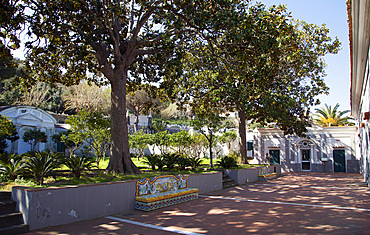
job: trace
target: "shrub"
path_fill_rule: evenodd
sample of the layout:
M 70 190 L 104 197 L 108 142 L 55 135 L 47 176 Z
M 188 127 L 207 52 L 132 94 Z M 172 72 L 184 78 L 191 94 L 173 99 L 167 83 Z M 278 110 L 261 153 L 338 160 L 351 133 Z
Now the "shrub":
M 192 169 L 193 170 L 197 169 L 201 164 L 202 160 L 198 157 L 188 157 L 189 165 Z
M 231 168 L 236 168 L 237 166 L 237 162 L 234 157 L 230 156 L 226 156 L 222 157 L 218 162 L 218 165 L 222 168 L 226 169 Z
M 13 154 L 9 154 L 4 153 L 0 154 L 0 172 L 5 180 L 7 179 L 14 180 L 25 170 L 25 162 L 23 161 L 21 156 Z
M 168 170 L 170 170 L 174 169 L 175 166 L 178 162 L 179 155 L 176 153 L 165 153 L 167 154 L 163 154 L 164 165 L 165 165 Z
M 25 158 L 25 167 L 26 171 L 32 174 L 35 178 L 37 183 L 41 185 L 43 184 L 44 177 L 51 174 L 54 170 L 60 166 L 61 155 L 60 154 L 47 151 L 39 152 L 41 151 L 34 151 L 36 152 L 31 152 L 24 154 Z
M 164 156 L 165 155 L 155 155 L 156 162 L 156 166 L 157 166 L 159 171 L 162 171 L 164 167 L 166 164 L 166 160 Z
M 87 170 L 91 170 L 94 166 L 93 167 L 94 162 L 94 158 L 93 157 L 79 156 L 74 155 L 74 156 L 66 158 L 65 159 L 63 163 L 70 169 L 74 177 L 78 179 L 80 178 L 81 174 L 82 173 Z
M 178 155 L 177 158 L 177 163 L 179 167 L 180 170 L 185 170 L 186 167 L 190 166 L 189 158 L 184 155 Z
M 146 155 L 145 157 L 144 155 L 142 162 L 149 165 L 152 169 L 153 170 L 155 170 L 155 166 L 157 165 L 158 159 L 158 155 Z
M 231 152 L 230 152 L 227 156 L 231 157 L 235 159 L 237 163 L 241 164 L 242 160 L 240 154 L 238 152 L 234 151 L 233 151 Z

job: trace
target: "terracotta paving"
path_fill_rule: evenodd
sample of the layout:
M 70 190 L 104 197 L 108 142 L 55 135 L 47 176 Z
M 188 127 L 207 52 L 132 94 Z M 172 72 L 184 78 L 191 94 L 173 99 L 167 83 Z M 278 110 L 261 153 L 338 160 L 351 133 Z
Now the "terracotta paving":
M 199 199 L 185 203 L 149 212 L 133 211 L 127 213 L 112 215 L 112 218 L 100 218 L 66 225 L 51 227 L 31 232 L 28 234 L 180 234 L 244 234 L 248 233 L 261 234 L 370 234 L 370 189 L 363 187 L 353 187 L 347 185 L 362 182 L 361 174 L 347 174 L 337 173 L 333 174 L 315 173 L 290 173 L 273 180 L 245 185 L 201 195 Z M 156 228 L 150 228 L 120 221 L 121 219 L 148 224 Z M 160 229 L 167 229 L 175 232 L 164 231 Z

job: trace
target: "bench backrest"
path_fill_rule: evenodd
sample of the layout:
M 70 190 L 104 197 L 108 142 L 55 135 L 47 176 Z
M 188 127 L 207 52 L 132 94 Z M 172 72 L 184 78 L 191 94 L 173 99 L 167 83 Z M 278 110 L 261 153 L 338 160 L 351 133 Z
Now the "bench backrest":
M 188 188 L 188 176 L 178 175 L 179 176 L 169 175 L 165 175 L 163 176 L 159 176 L 151 178 L 145 178 L 138 181 L 137 180 L 136 187 L 136 196 L 141 196 L 158 193 L 160 192 L 173 191 L 180 189 Z

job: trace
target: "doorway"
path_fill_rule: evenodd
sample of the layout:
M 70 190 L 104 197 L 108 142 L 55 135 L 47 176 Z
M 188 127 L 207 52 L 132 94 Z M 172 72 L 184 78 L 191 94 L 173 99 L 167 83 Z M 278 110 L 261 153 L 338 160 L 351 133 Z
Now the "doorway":
M 302 171 L 311 171 L 311 149 L 301 149 L 301 156 L 302 158 L 301 163 L 301 167 Z
M 273 165 L 280 165 L 280 150 L 269 150 L 269 154 L 271 158 L 270 160 L 270 164 Z
M 341 150 L 333 150 L 334 169 L 334 172 L 346 172 L 345 161 L 345 150 L 343 149 L 339 149 Z

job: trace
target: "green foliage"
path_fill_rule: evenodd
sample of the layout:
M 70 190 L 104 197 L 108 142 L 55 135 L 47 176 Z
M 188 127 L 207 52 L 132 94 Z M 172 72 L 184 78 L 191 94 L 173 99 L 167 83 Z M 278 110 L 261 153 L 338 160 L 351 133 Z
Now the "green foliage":
M 191 138 L 190 133 L 184 130 L 181 130 L 181 131 L 170 135 L 170 145 L 173 147 L 177 148 L 178 153 L 180 153 L 184 154 L 185 148 L 190 145 Z
M 212 149 L 217 145 L 215 133 L 219 131 L 221 128 L 222 122 L 225 118 L 220 116 L 218 112 L 218 110 L 213 108 L 215 106 L 210 106 L 206 107 L 200 106 L 202 107 L 192 107 L 194 108 L 196 112 L 197 118 L 192 120 L 192 126 L 204 136 L 208 142 L 209 153 L 210 159 L 211 168 L 213 168 L 213 153 Z
M 96 159 L 97 166 L 99 169 L 99 164 L 101 160 L 105 158 L 106 153 L 109 149 L 111 144 L 110 145 L 111 140 L 110 127 L 110 118 L 105 115 L 101 112 L 89 112 L 86 122 L 87 122 L 87 129 L 84 131 L 88 133 L 87 141 L 94 150 L 94 152 Z M 79 112 L 87 112 L 82 110 Z
M 232 156 L 226 156 L 222 157 L 218 162 L 218 165 L 222 168 L 226 169 L 235 168 L 237 167 L 237 163 L 236 159 Z
M 35 148 L 38 143 L 46 143 L 47 141 L 47 137 L 46 133 L 38 129 L 34 128 L 35 129 L 31 129 L 25 132 L 22 138 L 23 138 L 24 142 L 28 143 L 31 147 L 31 151 L 35 151 Z
M 4 153 L 5 149 L 9 146 L 8 145 L 6 142 L 6 140 L 15 141 L 18 139 L 19 139 L 18 132 L 17 134 L 16 129 L 12 122 L 13 121 L 8 120 L 6 116 L 0 115 L 0 153 Z
M 186 169 L 186 168 L 191 166 L 192 170 L 196 170 L 201 164 L 203 160 L 198 157 L 191 157 L 176 153 L 170 153 L 172 154 L 154 155 L 149 155 L 145 156 L 142 160 L 142 162 L 148 165 L 153 169 L 151 170 L 155 170 L 157 165 L 158 171 L 162 171 L 166 166 L 165 170 L 172 170 L 176 169 L 182 171 Z
M 42 185 L 45 177 L 52 174 L 55 169 L 59 167 L 61 163 L 62 155 L 48 151 L 42 151 L 44 152 L 36 151 L 35 152 L 31 152 L 24 154 L 25 162 L 25 166 L 26 172 L 28 172 L 34 176 L 36 181 L 39 185 Z
M 143 157 L 142 162 L 148 165 L 153 169 L 151 170 L 155 170 L 156 164 L 157 166 L 158 159 L 158 155 L 156 155 L 152 154 L 154 155 L 147 155 Z
M 228 145 L 229 152 L 231 149 L 231 143 L 237 139 L 237 135 L 236 131 L 228 131 L 224 132 L 221 136 L 217 136 L 217 138 L 218 142 L 223 143 L 227 143 Z
M 78 149 L 82 147 L 86 142 L 93 149 L 96 159 L 97 165 L 99 168 L 99 162 L 105 158 L 106 153 L 109 149 L 111 140 L 110 135 L 110 119 L 101 112 L 97 112 L 87 111 L 86 109 L 81 109 L 76 115 L 70 116 L 65 122 L 71 126 L 70 130 L 62 133 L 56 134 L 52 137 L 54 142 L 62 142 L 69 151 L 70 158 L 74 157 L 74 152 Z
M 167 162 L 166 161 L 165 154 L 160 154 L 162 155 L 155 155 L 156 161 L 156 166 L 158 167 L 158 171 L 162 171 Z
M 10 119 L 9 121 L 6 116 L 0 115 L 0 136 L 6 136 L 13 135 L 11 134 L 15 131 L 15 127 Z
M 11 50 L 18 49 L 20 46 L 20 41 L 18 37 L 19 35 L 15 32 L 22 29 L 22 24 L 24 21 L 24 17 L 23 12 L 24 8 L 22 4 L 17 1 L 1 1 L 0 27 L 0 60 L 6 59 L 11 57 Z
M 190 162 L 188 157 L 184 155 L 180 154 L 182 155 L 178 155 L 177 163 L 179 168 L 179 170 L 183 171 L 183 169 L 184 171 L 186 167 L 190 166 Z
M 22 156 L 13 154 L 0 153 L 0 175 L 1 173 L 3 179 L 8 180 L 15 180 L 18 176 L 22 174 L 25 168 L 25 164 L 23 160 L 22 161 Z
M 167 123 L 163 121 L 157 121 L 153 123 L 152 127 L 155 131 L 160 132 L 165 131 L 167 126 Z
M 323 127 L 338 126 L 352 125 L 354 124 L 348 121 L 353 120 L 353 118 L 344 115 L 349 114 L 350 110 L 340 111 L 338 110 L 339 106 L 338 102 L 333 109 L 330 104 L 329 107 L 326 103 L 325 106 L 326 107 L 316 108 L 316 112 L 313 116 L 313 122 L 318 125 Z
M 163 153 L 163 158 L 164 164 L 168 170 L 173 170 L 175 166 L 178 162 L 179 156 L 179 154 L 175 153 L 165 153 L 164 155 Z
M 189 166 L 193 169 L 191 170 L 196 170 L 202 163 L 202 159 L 198 158 L 200 157 L 193 156 L 189 156 L 188 158 L 188 162 Z
M 13 105 L 18 101 L 22 94 L 22 89 L 18 82 L 23 72 L 23 62 L 19 60 L 15 59 L 14 60 L 10 58 L 9 60 L 0 60 L 0 106 L 9 106 Z
M 65 158 L 63 162 L 71 171 L 74 177 L 78 179 L 79 179 L 81 175 L 84 171 L 91 170 L 94 166 L 94 159 L 91 157 L 81 156 L 77 156 L 73 155 L 75 156 Z
M 69 156 L 71 157 L 73 156 L 75 151 L 83 146 L 87 141 L 89 137 L 89 135 L 87 125 L 87 121 L 89 117 L 90 113 L 83 110 L 81 110 L 78 114 L 69 116 L 66 120 L 66 124 L 70 124 L 70 128 L 68 131 L 57 134 L 52 137 L 54 141 L 59 141 L 63 143 L 64 143 L 65 147 L 67 147 L 69 151 Z
M 139 157 L 141 157 L 145 155 L 145 149 L 147 149 L 149 144 L 152 142 L 152 135 L 144 133 L 142 130 L 129 135 L 129 139 L 130 147 L 133 148 L 137 149 L 139 153 Z
M 195 34 L 208 33 L 210 21 L 217 21 L 231 6 L 238 7 L 238 1 L 219 0 L 203 1 L 177 1 L 173 2 L 163 1 L 136 1 L 131 3 L 119 1 L 97 1 L 93 0 L 83 1 L 51 1 L 41 0 L 37 2 L 26 0 L 20 5 L 29 6 L 33 11 L 25 11 L 30 41 L 25 43 L 27 48 L 27 68 L 31 70 L 34 75 L 23 82 L 32 85 L 37 80 L 68 85 L 78 84 L 82 79 L 100 85 L 111 84 L 112 94 L 112 105 L 111 109 L 112 125 L 112 154 L 108 170 L 119 172 L 131 173 L 138 172 L 129 159 L 128 136 L 126 129 L 127 122 L 124 116 L 125 111 L 126 88 L 145 83 L 159 82 L 167 74 L 175 74 L 181 71 L 176 68 L 184 54 L 182 50 L 184 44 L 188 42 L 187 38 L 194 38 Z M 95 76 L 86 76 L 93 73 Z
M 166 131 L 163 131 L 155 133 L 152 140 L 153 140 L 153 144 L 154 144 L 160 148 L 161 154 L 165 154 L 167 151 L 167 149 L 170 145 L 170 134 Z
M 340 47 L 340 42 L 336 39 L 332 40 L 328 35 L 329 31 L 325 26 L 319 26 L 291 19 L 290 14 L 284 5 L 274 6 L 268 9 L 262 3 L 250 4 L 246 2 L 238 3 L 238 9 L 224 10 L 218 21 L 210 23 L 209 27 L 213 27 L 218 30 L 210 31 L 209 39 L 206 44 L 201 40 L 193 42 L 192 50 L 182 61 L 182 69 L 187 73 L 170 75 L 165 82 L 171 88 L 169 95 L 183 104 L 189 104 L 193 110 L 202 110 L 205 114 L 208 107 L 213 107 L 231 112 L 238 112 L 239 122 L 239 131 L 241 139 L 241 154 L 246 161 L 246 139 L 245 120 L 252 120 L 260 123 L 275 122 L 287 134 L 295 133 L 301 135 L 309 124 L 309 107 L 317 102 L 317 96 L 328 91 L 323 79 L 325 75 L 323 57 L 327 54 L 336 54 Z

